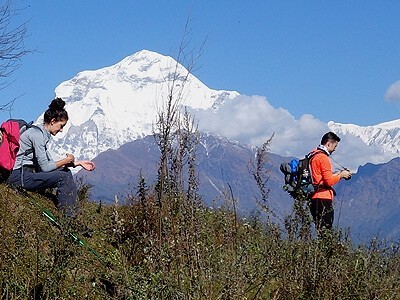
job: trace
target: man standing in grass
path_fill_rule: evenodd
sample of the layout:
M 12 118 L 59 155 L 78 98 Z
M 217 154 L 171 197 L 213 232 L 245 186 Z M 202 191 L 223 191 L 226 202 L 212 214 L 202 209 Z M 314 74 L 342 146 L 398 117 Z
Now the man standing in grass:
M 315 192 L 311 198 L 310 210 L 317 230 L 319 231 L 323 229 L 331 229 L 333 224 L 334 216 L 333 200 L 335 195 L 335 190 L 331 187 L 343 178 L 346 179 L 350 179 L 351 175 L 350 171 L 345 169 L 333 174 L 331 163 L 329 157 L 336 149 L 341 139 L 333 132 L 328 132 L 322 137 L 320 145 L 311 152 L 317 152 L 313 156 L 310 162 L 310 169 L 313 183 L 315 186 Z

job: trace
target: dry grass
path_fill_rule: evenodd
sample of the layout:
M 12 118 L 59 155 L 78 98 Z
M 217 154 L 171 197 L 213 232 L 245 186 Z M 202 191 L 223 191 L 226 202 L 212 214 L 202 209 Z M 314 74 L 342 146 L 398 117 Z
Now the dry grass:
M 29 198 L 23 197 L 0 184 L 1 239 L 0 244 L 0 291 L 3 299 L 80 299 L 400 299 L 398 245 L 380 243 L 373 241 L 366 246 L 356 247 L 338 231 L 321 239 L 286 239 L 280 228 L 271 224 L 267 226 L 256 217 L 236 220 L 233 212 L 222 209 L 208 209 L 199 205 L 188 204 L 183 198 L 177 197 L 159 206 L 153 195 L 147 195 L 146 201 L 133 198 L 130 206 L 102 207 L 96 204 L 83 201 L 83 221 L 95 229 L 95 236 L 87 242 L 111 263 L 112 268 L 106 266 L 89 251 L 68 239 L 43 216 L 37 206 L 31 204 Z M 48 200 L 32 193 L 34 200 L 46 207 L 52 207 Z

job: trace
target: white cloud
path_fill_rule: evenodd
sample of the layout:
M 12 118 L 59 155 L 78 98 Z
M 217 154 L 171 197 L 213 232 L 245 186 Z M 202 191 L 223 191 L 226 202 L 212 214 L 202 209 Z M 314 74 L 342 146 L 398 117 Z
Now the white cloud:
M 226 100 L 218 109 L 198 110 L 194 113 L 195 117 L 199 122 L 199 128 L 202 130 L 219 134 L 225 137 L 247 144 L 259 146 L 268 139 L 275 133 L 271 146 L 271 151 L 280 155 L 295 156 L 303 156 L 305 152 L 311 150 L 310 147 L 317 146 L 322 135 L 329 130 L 326 124 L 310 115 L 304 115 L 298 120 L 285 109 L 281 108 L 275 108 L 269 103 L 265 97 L 241 95 L 232 100 Z
M 218 134 L 225 137 L 247 144 L 259 146 L 268 139 L 275 133 L 270 149 L 274 153 L 284 156 L 289 156 L 302 157 L 318 145 L 323 134 L 330 130 L 326 124 L 311 115 L 306 114 L 297 119 L 285 109 L 281 108 L 275 108 L 269 103 L 265 97 L 241 95 L 231 100 L 227 100 L 216 109 L 198 110 L 192 112 L 199 123 L 200 130 Z M 387 154 L 386 156 L 380 146 L 368 146 L 359 139 L 351 135 L 341 136 L 342 140 L 337 150 L 332 157 L 343 165 L 355 171 L 358 166 L 370 162 L 376 163 L 390 160 Z
M 390 85 L 386 92 L 385 97 L 387 100 L 396 101 L 400 101 L 400 81 L 398 81 Z
M 387 162 L 392 158 L 396 157 L 396 153 L 385 152 L 382 146 L 374 145 L 369 145 L 365 144 L 362 140 L 350 134 L 340 135 L 341 141 L 337 149 L 332 156 L 334 161 L 333 166 L 337 168 L 341 165 L 346 167 L 352 170 L 353 172 L 357 170 L 358 167 L 364 165 L 369 162 L 377 164 Z M 336 161 L 340 164 L 334 162 Z

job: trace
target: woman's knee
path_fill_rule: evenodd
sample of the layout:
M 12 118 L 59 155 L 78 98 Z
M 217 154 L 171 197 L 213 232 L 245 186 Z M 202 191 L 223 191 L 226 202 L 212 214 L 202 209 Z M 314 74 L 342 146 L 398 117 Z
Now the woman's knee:
M 72 172 L 68 169 L 62 169 L 54 171 L 55 172 L 55 176 L 57 176 L 60 181 L 69 181 L 73 180 Z

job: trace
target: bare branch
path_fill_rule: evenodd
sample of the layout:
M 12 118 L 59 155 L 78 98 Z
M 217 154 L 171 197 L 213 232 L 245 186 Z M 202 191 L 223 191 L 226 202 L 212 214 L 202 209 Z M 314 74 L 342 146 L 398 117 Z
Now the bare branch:
M 24 94 L 21 95 L 8 102 L 4 104 L 0 104 L 0 111 L 9 111 L 7 112 L 11 113 L 13 106 L 16 100 L 24 95 Z M 11 115 L 10 116 L 11 118 Z
M 31 52 L 25 48 L 24 40 L 27 35 L 27 21 L 13 28 L 13 21 L 19 14 L 19 10 L 12 7 L 10 0 L 7 0 L 0 8 L 0 77 L 9 77 L 20 65 L 21 58 L 25 55 Z
M 16 19 L 22 9 L 17 9 L 12 6 L 12 0 L 6 0 L 0 7 L 0 78 L 3 78 L 3 81 L 0 81 L 0 89 L 3 89 L 10 84 L 5 79 L 9 77 L 14 71 L 20 67 L 22 57 L 33 51 L 31 51 L 26 49 L 24 42 L 27 35 L 27 21 L 19 25 L 14 25 Z M 9 110 L 16 99 L 13 100 L 0 105 L 0 110 Z
M 192 29 L 190 26 L 191 18 L 188 16 L 184 29 L 183 35 L 178 48 L 178 52 L 175 58 L 175 65 L 171 67 L 169 73 L 164 75 L 164 79 L 168 87 L 168 92 L 161 108 L 158 113 L 157 121 L 153 130 L 161 153 L 158 174 L 158 179 L 156 189 L 158 193 L 159 203 L 163 202 L 164 195 L 173 195 L 185 190 L 185 178 L 188 178 L 188 186 L 186 196 L 195 202 L 198 185 L 196 177 L 195 166 L 195 153 L 194 149 L 198 142 L 198 138 L 191 138 L 197 134 L 197 128 L 186 109 L 183 113 L 182 103 L 185 98 L 185 93 L 187 92 L 186 85 L 190 83 L 190 76 L 196 64 L 196 60 L 200 57 L 204 44 L 198 54 L 194 55 L 194 50 L 189 48 L 191 41 Z M 184 166 L 187 166 L 189 172 L 187 177 L 184 176 Z
M 265 170 L 265 164 L 267 160 L 267 154 L 274 135 L 273 133 L 272 136 L 265 142 L 264 142 L 262 146 L 257 149 L 255 157 L 255 162 L 252 163 L 253 170 L 251 172 L 261 194 L 261 200 L 259 203 L 266 213 L 270 213 L 275 216 L 271 210 L 267 202 L 270 190 L 267 186 L 267 183 L 269 179 L 268 174 L 269 170 Z

